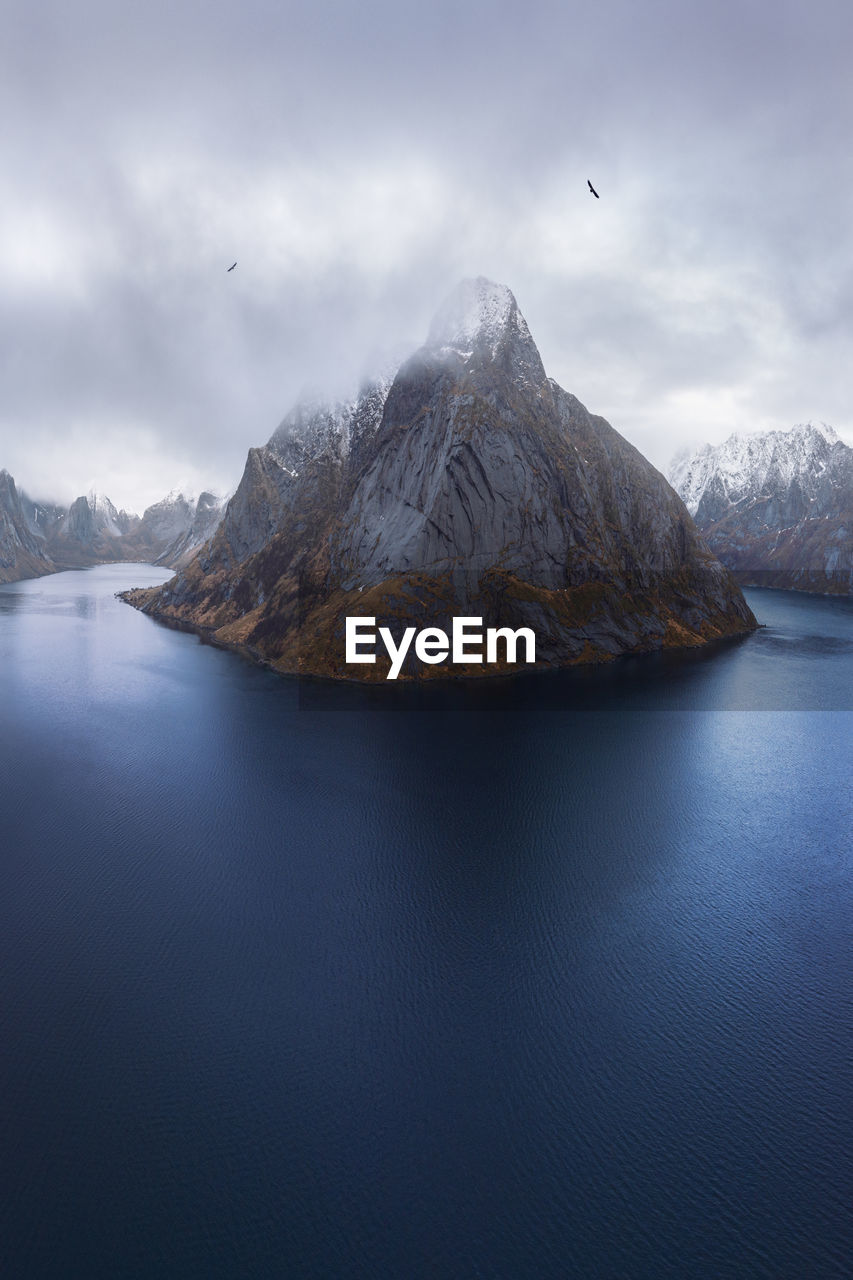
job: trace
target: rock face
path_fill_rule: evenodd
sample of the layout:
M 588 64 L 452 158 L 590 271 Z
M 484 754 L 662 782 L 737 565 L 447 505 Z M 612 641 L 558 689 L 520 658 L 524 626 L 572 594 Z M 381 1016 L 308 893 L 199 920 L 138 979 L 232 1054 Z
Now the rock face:
M 214 537 L 186 569 L 164 587 L 126 597 L 156 616 L 207 629 L 217 640 L 241 646 L 283 670 L 372 679 L 384 678 L 387 665 L 348 667 L 343 660 L 345 616 L 372 616 L 397 634 L 404 625 L 449 627 L 453 615 L 479 615 L 487 626 L 531 626 L 537 635 L 537 659 L 546 666 L 601 660 L 623 653 L 705 641 L 750 630 L 756 624 L 735 583 L 703 542 L 683 504 L 661 475 L 610 427 L 549 379 L 511 291 L 481 278 L 461 284 L 433 320 L 426 343 L 391 376 L 366 384 L 352 403 L 297 405 L 262 448 L 250 450 L 244 475 Z M 447 674 L 448 668 L 424 668 L 413 658 L 404 675 Z
M 172 521 L 158 519 L 156 529 L 161 541 L 173 535 L 164 550 L 156 558 L 155 563 L 178 569 L 184 567 L 203 544 L 212 536 L 223 514 L 224 503 L 223 499 L 205 490 L 194 503 L 189 502 L 180 494 L 175 505 Z M 141 523 L 146 525 L 146 520 L 158 507 L 162 509 L 169 500 L 167 499 L 156 507 L 147 509 Z
M 669 476 L 717 556 L 744 582 L 836 594 L 853 594 L 853 450 L 839 439 L 833 428 L 809 423 L 788 430 L 733 436 L 719 447 L 706 446 L 695 455 L 684 455 L 673 462 Z
M 16 581 L 22 578 L 39 576 L 52 572 L 54 567 L 47 553 L 45 537 L 29 514 L 27 500 L 17 492 L 14 480 L 6 470 L 0 470 L 0 582 Z

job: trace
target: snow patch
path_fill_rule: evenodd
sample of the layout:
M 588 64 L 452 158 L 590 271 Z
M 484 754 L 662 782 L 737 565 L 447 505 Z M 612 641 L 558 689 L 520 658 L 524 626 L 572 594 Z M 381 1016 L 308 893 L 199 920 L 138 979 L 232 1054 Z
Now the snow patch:
M 483 277 L 461 281 L 434 316 L 427 339 L 427 346 L 441 350 L 452 350 L 467 360 L 476 348 L 488 347 L 493 358 L 501 341 L 513 322 L 521 336 L 529 338 L 526 324 L 518 311 L 514 296 L 506 286 L 495 283 Z
M 355 397 L 349 400 L 325 400 L 317 396 L 303 397 L 284 419 L 268 442 L 267 447 L 284 470 L 295 479 L 306 462 L 330 450 L 343 457 L 349 453 L 353 441 L 375 433 L 381 422 L 385 404 L 397 370 L 386 369 L 374 378 L 364 383 Z

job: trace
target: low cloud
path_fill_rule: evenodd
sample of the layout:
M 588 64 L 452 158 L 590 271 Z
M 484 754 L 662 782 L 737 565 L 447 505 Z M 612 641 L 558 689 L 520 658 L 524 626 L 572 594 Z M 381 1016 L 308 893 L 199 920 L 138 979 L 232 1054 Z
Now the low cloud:
M 850 410 L 845 367 L 853 323 L 853 278 L 849 266 L 853 185 L 846 160 L 852 106 L 845 55 L 853 25 L 845 9 L 826 10 L 818 23 L 794 5 L 637 6 L 613 0 L 588 11 L 540 2 L 519 11 L 507 5 L 283 5 L 174 7 L 159 17 L 105 5 L 14 7 L 7 26 L 0 104 L 16 126 L 1 141 L 0 231 L 7 258 L 0 312 L 0 460 L 28 489 L 69 499 L 95 476 L 114 501 L 139 508 L 184 478 L 225 490 L 237 483 L 247 448 L 265 440 L 304 387 L 350 390 L 377 352 L 422 341 L 433 311 L 462 275 L 487 274 L 513 288 L 551 374 L 662 466 L 682 444 L 814 417 L 848 430 Z

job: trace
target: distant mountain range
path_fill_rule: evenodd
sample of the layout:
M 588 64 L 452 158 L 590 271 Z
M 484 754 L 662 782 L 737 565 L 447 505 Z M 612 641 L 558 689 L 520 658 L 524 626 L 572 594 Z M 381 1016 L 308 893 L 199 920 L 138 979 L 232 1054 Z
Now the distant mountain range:
M 225 506 L 223 500 L 205 491 L 197 500 L 187 498 L 181 493 L 171 493 L 140 516 L 117 510 L 109 499 L 96 493 L 78 497 L 69 507 L 35 501 L 17 489 L 13 478 L 4 470 L 0 472 L 0 583 L 62 570 L 115 561 L 132 560 L 158 563 L 177 569 L 183 565 L 212 534 Z
M 242 479 L 211 541 L 164 588 L 127 593 L 125 598 L 155 616 L 198 628 L 281 669 L 372 680 L 384 678 L 383 664 L 354 668 L 344 662 L 344 621 L 349 615 L 370 616 L 398 634 L 404 624 L 448 628 L 455 614 L 480 616 L 486 626 L 531 627 L 537 635 L 537 659 L 546 666 L 605 660 L 618 654 L 687 645 L 748 631 L 756 625 L 736 583 L 714 557 L 683 504 L 661 475 L 609 425 L 547 377 L 533 339 L 509 289 L 481 278 L 463 282 L 436 315 L 425 344 L 400 366 L 367 383 L 350 403 L 299 403 L 262 447 L 250 450 Z M 442 673 L 410 662 L 403 674 Z
M 733 435 L 723 444 L 680 455 L 670 467 L 670 478 L 717 557 L 736 573 L 741 582 L 836 594 L 853 594 L 853 450 L 839 438 L 833 427 L 809 423 L 784 431 Z

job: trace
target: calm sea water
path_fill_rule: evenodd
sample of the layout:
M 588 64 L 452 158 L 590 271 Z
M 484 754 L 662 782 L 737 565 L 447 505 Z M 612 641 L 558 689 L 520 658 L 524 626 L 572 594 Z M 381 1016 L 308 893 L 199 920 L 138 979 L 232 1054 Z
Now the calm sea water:
M 0 1275 L 14 1277 L 302 1278 L 845 1277 L 853 1266 L 853 805 L 853 604 L 776 592 L 747 593 L 765 630 L 712 651 L 623 662 L 606 669 L 428 689 L 340 687 L 282 679 L 146 618 L 112 598 L 115 590 L 167 576 L 146 566 L 119 565 L 0 587 L 0 1162 Z

